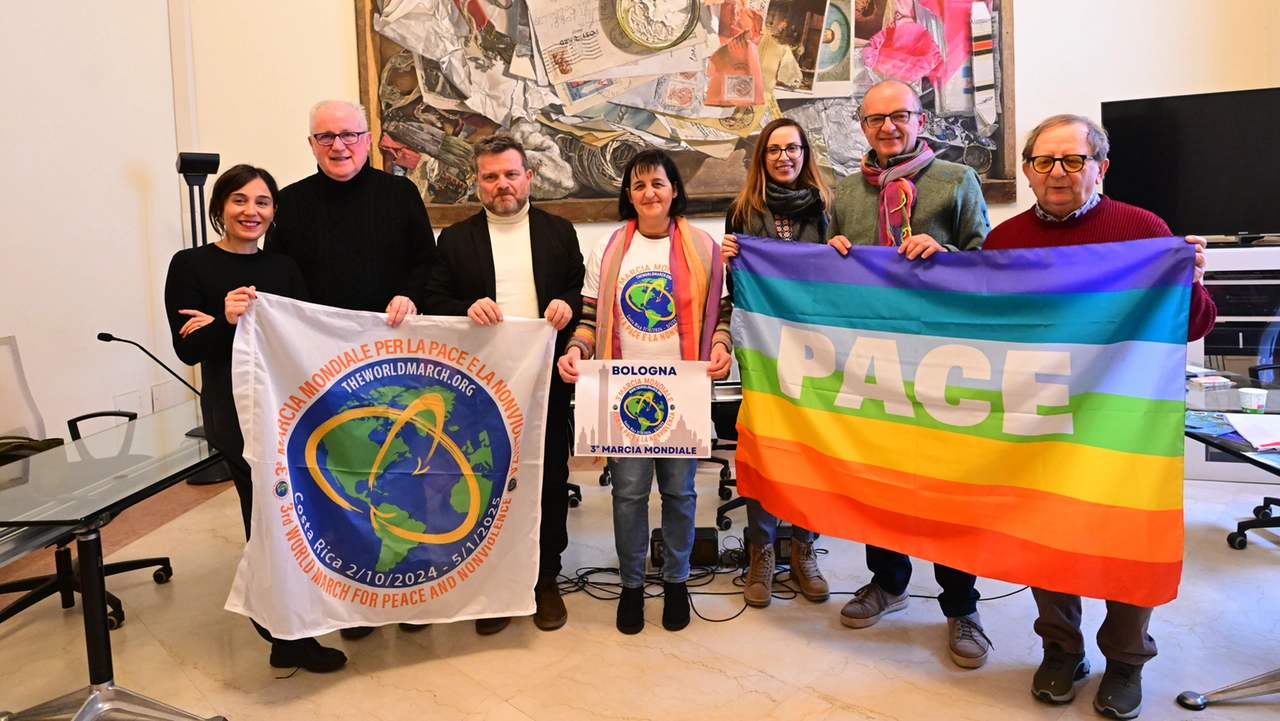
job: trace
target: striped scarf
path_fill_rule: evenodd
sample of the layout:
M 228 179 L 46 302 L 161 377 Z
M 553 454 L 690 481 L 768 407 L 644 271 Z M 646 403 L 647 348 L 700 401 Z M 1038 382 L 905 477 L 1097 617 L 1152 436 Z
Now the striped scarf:
M 719 260 L 714 241 L 708 234 L 689 225 L 685 216 L 674 216 L 670 229 L 670 254 L 669 265 L 673 280 L 681 358 L 685 360 L 710 360 L 713 336 L 719 315 L 720 293 L 723 282 L 723 265 Z M 637 221 L 633 218 L 610 239 L 603 254 L 597 301 L 602 310 L 607 298 L 610 311 L 597 313 L 595 358 L 605 360 L 620 358 L 620 329 L 617 320 L 622 312 L 617 297 L 622 263 L 636 230 Z
M 916 148 L 909 153 L 898 156 L 902 161 L 883 169 L 872 159 L 874 152 L 864 155 L 861 165 L 862 176 L 867 183 L 879 189 L 879 215 L 877 235 L 880 244 L 884 246 L 898 246 L 911 236 L 910 216 L 916 200 L 917 191 L 912 179 L 933 161 L 934 153 L 925 142 L 917 140 Z

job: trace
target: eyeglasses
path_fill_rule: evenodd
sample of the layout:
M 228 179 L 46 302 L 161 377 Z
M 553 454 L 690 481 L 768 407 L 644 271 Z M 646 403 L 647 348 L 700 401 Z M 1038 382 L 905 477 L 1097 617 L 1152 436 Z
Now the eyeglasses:
M 804 151 L 804 146 L 797 144 L 790 144 L 784 147 L 776 146 L 767 146 L 765 151 L 766 159 L 773 160 L 779 158 L 781 154 L 785 152 L 788 157 L 794 159 L 800 157 Z
M 887 119 L 891 121 L 894 125 L 901 126 L 905 125 L 910 122 L 913 115 L 923 115 L 923 111 L 900 110 L 887 114 L 879 114 L 867 115 L 862 118 L 862 122 L 869 128 L 876 129 L 882 127 Z
M 329 132 L 314 134 L 312 136 L 319 145 L 327 147 L 333 145 L 336 139 L 340 139 L 344 145 L 351 145 L 357 141 L 361 136 L 370 132 L 369 131 L 347 131 L 339 133 L 333 133 Z
M 1065 173 L 1073 173 L 1081 171 L 1084 167 L 1087 161 L 1095 158 L 1091 156 L 1080 154 L 1071 154 L 1060 157 L 1056 157 L 1045 155 L 1030 157 L 1029 162 L 1031 167 L 1036 173 L 1047 174 L 1051 173 L 1055 165 L 1060 163 Z

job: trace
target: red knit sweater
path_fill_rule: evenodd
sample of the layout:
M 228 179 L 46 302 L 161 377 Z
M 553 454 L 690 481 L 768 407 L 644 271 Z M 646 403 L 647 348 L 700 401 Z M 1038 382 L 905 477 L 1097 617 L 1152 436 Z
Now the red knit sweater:
M 982 246 L 984 250 L 1082 245 L 1173 236 L 1171 230 L 1159 217 L 1148 211 L 1103 196 L 1097 206 L 1080 216 L 1061 222 L 1047 222 L 1041 219 L 1032 208 L 1000 224 L 989 232 Z M 1217 307 L 1202 284 L 1196 281 L 1192 290 L 1188 332 L 1188 341 L 1203 338 L 1212 328 L 1216 319 Z

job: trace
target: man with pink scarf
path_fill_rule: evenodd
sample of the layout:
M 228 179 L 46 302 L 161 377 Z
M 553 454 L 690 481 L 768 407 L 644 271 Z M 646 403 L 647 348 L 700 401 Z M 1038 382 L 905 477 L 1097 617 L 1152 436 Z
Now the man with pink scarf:
M 873 86 L 865 95 L 860 111 L 861 126 L 872 149 L 863 157 L 861 172 L 845 179 L 837 186 L 828 230 L 829 244 L 846 255 L 852 245 L 895 246 L 907 262 L 927 263 L 935 253 L 979 249 L 990 227 L 978 175 L 969 167 L 936 159 L 928 145 L 917 138 L 925 120 L 920 100 L 910 86 L 897 81 L 884 81 Z M 990 647 L 975 606 L 979 596 L 973 575 L 935 563 L 935 578 L 943 591 L 937 599 L 948 621 L 947 636 L 951 659 L 964 668 L 977 668 L 985 663 Z M 911 559 L 903 553 L 867 545 L 867 563 L 874 576 L 841 611 L 841 623 L 852 628 L 868 628 L 889 613 L 905 609 L 908 603 L 907 587 L 912 573 Z

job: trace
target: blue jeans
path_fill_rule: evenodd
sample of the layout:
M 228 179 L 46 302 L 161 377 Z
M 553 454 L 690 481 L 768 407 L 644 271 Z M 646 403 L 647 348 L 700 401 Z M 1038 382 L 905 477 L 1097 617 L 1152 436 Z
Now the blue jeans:
M 644 584 L 644 569 L 649 540 L 648 505 L 653 479 L 656 471 L 661 501 L 663 540 L 663 581 L 674 583 L 687 582 L 694 536 L 696 459 L 672 458 L 629 457 L 608 459 L 612 482 L 613 514 L 616 547 L 622 584 L 627 588 L 641 588 Z
M 773 544 L 776 539 L 776 535 L 779 518 L 765 510 L 756 499 L 746 499 L 746 504 L 748 524 L 748 536 L 753 545 L 762 547 Z M 793 540 L 807 543 L 815 540 L 818 535 L 814 532 L 792 524 L 792 536 Z

